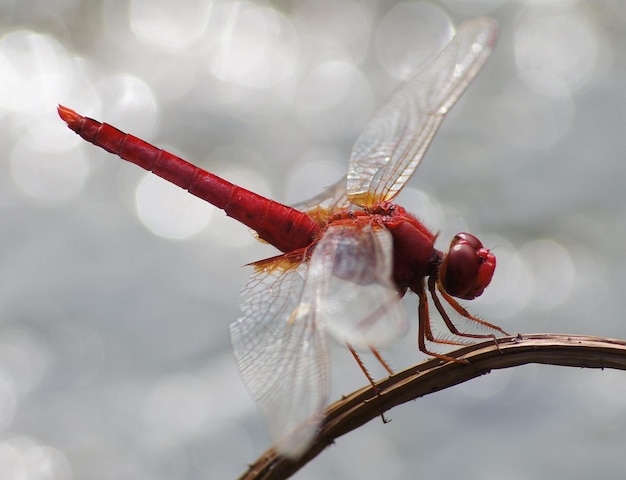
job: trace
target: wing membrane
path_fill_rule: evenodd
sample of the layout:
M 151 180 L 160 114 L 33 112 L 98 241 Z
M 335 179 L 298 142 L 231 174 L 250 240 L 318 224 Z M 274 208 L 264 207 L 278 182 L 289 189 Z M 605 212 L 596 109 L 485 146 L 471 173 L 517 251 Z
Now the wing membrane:
M 491 53 L 498 31 L 496 21 L 482 17 L 470 20 L 460 26 L 456 35 L 434 60 L 396 92 L 389 101 L 369 122 L 353 146 L 347 178 L 347 197 L 351 202 L 364 207 L 368 207 L 379 201 L 392 200 L 399 192 L 414 172 L 424 155 L 444 117 L 479 71 Z
M 255 270 L 243 292 L 242 317 L 230 326 L 231 338 L 236 359 L 244 383 L 255 400 L 267 422 L 268 428 L 278 450 L 285 455 L 298 457 L 308 445 L 315 434 L 321 420 L 321 414 L 328 400 L 329 384 L 329 363 L 325 334 L 315 326 L 315 313 L 310 300 L 303 295 L 307 267 L 305 263 L 289 268 L 273 268 L 265 263 L 265 268 Z
M 330 225 L 316 246 L 309 263 L 299 263 L 286 255 L 257 263 L 249 282 L 243 292 L 242 317 L 229 327 L 236 360 L 243 380 L 265 418 L 276 447 L 282 454 L 296 458 L 306 449 L 319 427 L 329 394 L 329 361 L 326 333 L 330 333 L 341 342 L 360 348 L 384 346 L 405 333 L 407 328 L 406 314 L 392 279 L 392 237 L 386 229 L 367 225 Z
M 319 224 L 324 225 L 327 223 L 335 212 L 348 209 L 351 205 L 346 196 L 346 180 L 343 178 L 329 187 L 319 194 L 305 201 L 292 205 L 293 208 L 305 212 Z
M 311 259 L 307 281 L 305 288 L 315 300 L 315 308 L 319 326 L 333 335 L 338 341 L 349 344 L 357 348 L 382 347 L 406 333 L 407 325 L 406 315 L 392 277 L 392 265 L 393 251 L 391 234 L 383 227 L 348 225 L 330 225 L 316 247 Z

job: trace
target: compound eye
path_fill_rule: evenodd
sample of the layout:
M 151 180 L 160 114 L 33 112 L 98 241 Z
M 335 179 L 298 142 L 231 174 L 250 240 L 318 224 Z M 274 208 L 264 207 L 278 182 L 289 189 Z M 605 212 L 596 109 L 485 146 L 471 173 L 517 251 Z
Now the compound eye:
M 492 279 L 496 264 L 496 257 L 485 248 L 478 238 L 468 233 L 459 233 L 453 239 L 450 245 L 450 250 L 443 260 L 440 270 L 440 274 L 443 287 L 450 295 L 460 298 L 469 300 L 481 295 Z

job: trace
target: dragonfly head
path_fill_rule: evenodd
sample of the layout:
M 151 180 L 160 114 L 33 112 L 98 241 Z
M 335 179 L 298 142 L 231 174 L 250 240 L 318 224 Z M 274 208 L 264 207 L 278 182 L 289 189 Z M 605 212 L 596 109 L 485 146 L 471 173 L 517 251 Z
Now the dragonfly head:
M 492 279 L 496 264 L 496 259 L 489 249 L 485 248 L 478 238 L 468 233 L 458 233 L 451 242 L 449 251 L 442 261 L 439 274 L 442 285 L 447 293 L 458 298 L 470 300 L 481 295 Z

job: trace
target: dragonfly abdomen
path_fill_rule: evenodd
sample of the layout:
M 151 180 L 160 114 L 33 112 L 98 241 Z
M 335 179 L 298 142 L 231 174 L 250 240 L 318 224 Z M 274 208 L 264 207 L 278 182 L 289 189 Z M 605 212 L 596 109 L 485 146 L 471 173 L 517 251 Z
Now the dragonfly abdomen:
M 59 114 L 72 130 L 89 142 L 119 156 L 123 159 L 135 164 L 188 191 L 198 197 L 225 211 L 230 216 L 256 231 L 260 238 L 284 252 L 307 247 L 319 236 L 320 228 L 316 222 L 303 212 L 274 201 L 231 183 L 186 161 L 179 157 L 156 147 L 132 135 L 127 134 L 112 126 L 80 115 L 68 108 L 59 105 Z

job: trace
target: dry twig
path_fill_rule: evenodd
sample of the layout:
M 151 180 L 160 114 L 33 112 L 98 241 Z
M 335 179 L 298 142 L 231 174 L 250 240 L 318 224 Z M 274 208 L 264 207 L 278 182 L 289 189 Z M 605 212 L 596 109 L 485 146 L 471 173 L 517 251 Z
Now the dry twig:
M 337 438 L 357 428 L 380 415 L 382 407 L 385 412 L 395 406 L 428 394 L 453 386 L 483 375 L 493 370 L 534 363 L 576 367 L 626 369 L 626 341 L 597 337 L 557 334 L 532 334 L 498 339 L 498 346 L 492 340 L 453 351 L 450 356 L 469 360 L 469 364 L 453 362 L 443 362 L 437 359 L 432 359 L 409 368 L 375 384 L 380 391 L 381 403 L 374 401 L 375 395 L 371 386 L 359 390 L 329 406 L 326 410 L 324 424 L 310 447 L 298 461 L 291 461 L 278 455 L 271 449 L 264 453 L 239 480 L 275 480 L 287 478 L 316 456 Z

